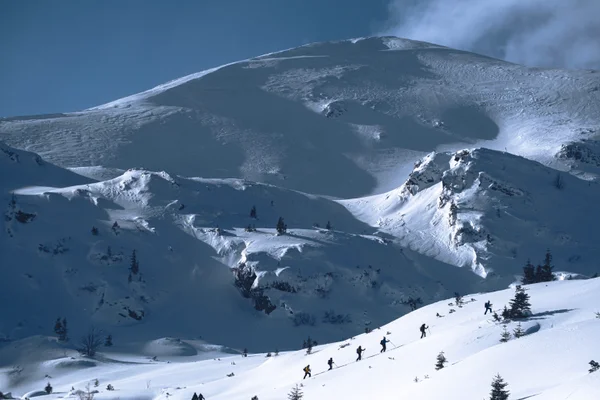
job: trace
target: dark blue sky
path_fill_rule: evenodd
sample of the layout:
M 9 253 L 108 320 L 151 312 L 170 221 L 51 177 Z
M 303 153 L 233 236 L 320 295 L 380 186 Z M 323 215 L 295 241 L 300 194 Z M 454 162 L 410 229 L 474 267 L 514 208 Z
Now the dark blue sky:
M 334 40 L 373 34 L 387 18 L 389 0 L 179 0 L 56 0 L 7 0 L 0 3 L 0 116 L 6 116 L 75 111 L 97 105 L 150 88 L 166 81 L 225 63 L 316 41 Z

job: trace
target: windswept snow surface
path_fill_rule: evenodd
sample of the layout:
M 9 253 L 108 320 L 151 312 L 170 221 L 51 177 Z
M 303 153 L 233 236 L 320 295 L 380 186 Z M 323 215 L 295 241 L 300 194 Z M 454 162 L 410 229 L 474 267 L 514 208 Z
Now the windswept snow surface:
M 189 400 L 194 392 L 203 394 L 207 399 L 247 400 L 256 395 L 261 400 L 282 400 L 297 383 L 307 399 L 319 400 L 346 398 L 358 398 L 382 400 L 403 398 L 425 400 L 444 399 L 449 400 L 488 399 L 493 376 L 500 374 L 508 384 L 511 399 L 560 400 L 592 400 L 600 394 L 600 371 L 589 374 L 589 360 L 600 358 L 600 347 L 597 342 L 600 332 L 600 321 L 595 315 L 600 299 L 600 278 L 580 281 L 561 281 L 526 286 L 532 306 L 532 317 L 505 323 L 510 333 L 520 324 L 526 336 L 499 343 L 504 324 L 494 321 L 490 314 L 484 315 L 484 303 L 490 299 L 495 310 L 500 311 L 514 295 L 513 288 L 487 294 L 467 295 L 463 307 L 456 307 L 452 298 L 422 308 L 369 333 L 356 336 L 340 342 L 317 346 L 309 356 L 304 350 L 275 354 L 250 354 L 246 358 L 198 341 L 184 341 L 168 338 L 136 346 L 105 348 L 94 359 L 84 358 L 56 343 L 55 338 L 35 337 L 0 345 L 0 386 L 17 397 L 40 391 L 50 381 L 55 393 L 43 396 L 49 399 L 72 398 L 89 383 L 91 390 L 97 390 L 96 399 L 162 399 Z M 443 369 L 435 370 L 436 356 L 443 351 L 448 361 Z M 420 340 L 419 327 L 423 322 L 429 326 L 428 336 Z M 365 349 L 362 360 L 357 362 L 355 349 L 360 345 Z M 388 339 L 387 352 L 381 353 L 379 343 L 384 336 Z M 303 369 L 308 364 L 312 370 L 312 377 L 303 380 Z M 327 371 L 327 361 L 331 356 L 335 363 L 333 371 Z M 105 390 L 109 383 L 115 391 Z M 25 366 L 21 372 L 16 366 Z M 100 385 L 94 387 L 95 378 Z
M 180 175 L 219 178 L 239 177 L 311 193 L 347 198 L 385 192 L 401 185 L 416 159 L 432 151 L 484 146 L 525 156 L 546 164 L 569 168 L 571 160 L 554 157 L 566 146 L 584 139 L 595 140 L 600 116 L 600 82 L 596 71 L 577 71 L 533 69 L 431 44 L 388 37 L 373 37 L 336 42 L 312 44 L 226 65 L 178 79 L 145 92 L 80 112 L 48 116 L 8 118 L 0 121 L 0 138 L 12 146 L 37 152 L 49 161 L 64 167 L 142 168 Z

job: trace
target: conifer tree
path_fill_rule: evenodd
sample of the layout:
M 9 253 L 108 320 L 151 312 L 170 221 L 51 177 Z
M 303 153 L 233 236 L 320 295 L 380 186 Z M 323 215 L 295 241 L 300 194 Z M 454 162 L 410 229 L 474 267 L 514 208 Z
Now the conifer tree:
M 59 340 L 64 341 L 64 342 L 68 341 L 68 331 L 67 322 L 66 318 L 63 318 L 62 323 L 62 331 L 60 335 L 59 336 Z
M 257 211 L 255 206 L 253 206 L 250 212 L 250 217 L 256 219 L 257 219 Z
M 130 263 L 130 270 L 133 275 L 135 275 L 139 273 L 139 263 L 137 259 L 136 252 L 136 250 L 133 250 Z
M 539 271 L 539 275 L 537 278 L 537 282 L 547 282 L 556 280 L 556 277 L 554 276 L 552 271 L 554 267 L 551 264 L 552 258 L 551 254 L 548 249 L 545 256 L 544 262 Z
M 525 291 L 521 285 L 517 285 L 515 289 L 515 296 L 510 302 L 511 309 L 510 310 L 510 318 L 522 318 L 528 315 L 531 311 L 531 305 L 529 302 L 529 295 Z
M 492 384 L 492 388 L 490 400 L 508 400 L 509 396 L 509 391 L 505 389 L 508 385 L 498 373 L 494 378 Z
M 507 329 L 505 324 L 503 327 L 503 333 L 502 331 L 500 342 L 504 343 L 509 341 L 511 337 L 510 331 L 509 333 Z
M 326 228 L 327 230 L 331 230 L 332 228 L 330 221 L 327 221 Z
M 291 400 L 300 400 L 303 398 L 303 394 L 299 388 L 297 384 L 290 392 L 288 395 L 288 399 Z
M 447 360 L 445 356 L 443 351 L 442 351 L 438 354 L 437 358 L 437 362 L 435 368 L 437 370 L 444 368 L 444 364 L 447 363 Z
M 48 383 L 45 388 L 46 389 L 44 389 L 47 394 L 51 394 L 53 390 L 53 389 L 50 383 L 48 381 Z
M 513 335 L 514 333 L 515 338 L 519 338 L 525 335 L 525 333 L 521 326 L 521 325 L 520 321 L 517 325 L 517 326 L 513 331 Z
M 281 235 L 282 234 L 286 233 L 287 229 L 287 225 L 284 223 L 284 219 L 281 217 L 279 217 L 276 227 L 277 233 Z
M 533 264 L 530 263 L 532 262 L 528 259 L 526 264 L 523 268 L 523 273 L 522 284 L 524 285 L 531 284 L 536 282 L 536 273 L 535 268 Z
M 109 347 L 113 345 L 112 340 L 112 336 L 110 333 L 105 339 L 104 347 Z

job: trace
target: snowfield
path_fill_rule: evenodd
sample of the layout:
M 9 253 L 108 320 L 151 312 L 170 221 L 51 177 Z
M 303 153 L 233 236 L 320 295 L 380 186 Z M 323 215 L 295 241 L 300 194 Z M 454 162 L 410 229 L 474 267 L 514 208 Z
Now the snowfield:
M 307 399 L 367 398 L 380 399 L 485 399 L 497 372 L 508 382 L 512 399 L 593 399 L 600 393 L 599 374 L 587 374 L 589 360 L 599 359 L 598 280 L 600 253 L 597 237 L 600 191 L 600 76 L 598 72 L 529 68 L 432 44 L 389 37 L 374 37 L 302 46 L 207 70 L 98 107 L 67 114 L 0 118 L 0 283 L 0 392 L 22 397 L 76 398 L 90 381 L 97 399 L 190 399 L 195 391 L 211 399 L 282 399 L 299 382 Z M 521 322 L 526 336 L 500 344 L 501 325 L 482 313 L 489 298 L 497 311 L 507 304 L 528 260 L 538 266 L 549 250 L 557 282 L 528 285 L 534 314 Z M 112 336 L 114 345 L 90 358 L 76 352 L 81 337 L 93 326 Z M 55 319 L 67 319 L 69 342 L 56 340 Z M 311 356 L 299 349 L 309 336 L 319 343 Z M 435 358 L 442 350 L 450 362 L 440 371 L 434 370 Z M 466 297 L 464 307 L 448 306 L 456 292 Z M 379 342 L 384 335 L 391 340 L 387 353 L 379 355 Z M 364 361 L 354 362 L 358 344 L 367 349 Z M 418 326 L 430 324 L 430 336 L 420 340 Z M 314 377 L 302 381 L 302 369 L 310 362 Z M 329 356 L 337 363 L 333 371 L 324 373 Z M 42 390 L 49 381 L 55 389 L 49 396 Z
M 166 338 L 150 342 L 105 348 L 93 359 L 82 357 L 68 347 L 58 344 L 54 338 L 38 336 L 0 345 L 0 387 L 8 388 L 14 396 L 43 396 L 49 399 L 72 398 L 88 384 L 96 399 L 190 399 L 194 393 L 201 393 L 208 399 L 248 400 L 253 396 L 266 400 L 285 399 L 292 388 L 299 383 L 305 399 L 366 398 L 382 400 L 404 398 L 462 400 L 488 398 L 493 377 L 499 373 L 508 384 L 511 399 L 568 400 L 592 400 L 600 393 L 600 372 L 589 373 L 589 360 L 600 358 L 597 340 L 600 334 L 600 321 L 596 316 L 600 299 L 600 279 L 543 283 L 526 286 L 532 307 L 532 316 L 523 320 L 500 323 L 494 321 L 490 314 L 484 315 L 484 303 L 490 299 L 494 310 L 500 311 L 514 295 L 514 289 L 465 296 L 463 307 L 456 307 L 452 298 L 422 308 L 384 326 L 340 342 L 317 346 L 309 356 L 305 350 L 266 354 L 250 354 L 246 357 L 197 341 Z M 525 332 L 523 337 L 510 339 L 506 344 L 499 342 L 504 324 L 511 333 L 519 323 Z M 448 363 L 440 370 L 435 370 L 436 356 L 443 351 Z M 428 323 L 430 333 L 420 340 L 419 325 Z M 379 343 L 384 335 L 389 341 L 386 353 L 381 353 Z M 303 381 L 303 368 L 310 364 L 313 376 Z M 362 360 L 357 362 L 355 349 L 360 345 L 365 349 Z M 49 381 L 53 388 L 51 396 L 40 393 Z M 327 361 L 331 356 L 335 364 L 332 371 L 327 371 Z M 105 390 L 110 383 L 115 391 Z

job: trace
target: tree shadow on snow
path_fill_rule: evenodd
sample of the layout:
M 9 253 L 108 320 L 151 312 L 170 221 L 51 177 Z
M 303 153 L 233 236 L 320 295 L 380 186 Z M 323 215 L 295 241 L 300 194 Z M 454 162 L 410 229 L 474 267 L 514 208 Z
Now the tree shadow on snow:
M 534 314 L 524 320 L 530 321 L 528 320 L 538 320 L 545 319 L 544 317 L 550 316 L 552 315 L 565 313 L 570 312 L 576 310 L 574 309 L 560 309 L 556 310 L 553 310 Z

